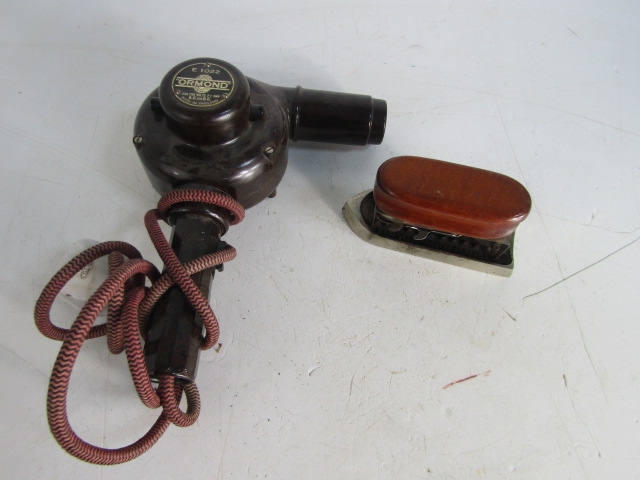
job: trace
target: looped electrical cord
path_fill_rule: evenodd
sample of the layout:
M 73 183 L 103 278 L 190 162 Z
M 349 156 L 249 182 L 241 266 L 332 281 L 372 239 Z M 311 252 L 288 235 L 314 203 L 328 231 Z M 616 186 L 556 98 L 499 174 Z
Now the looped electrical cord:
M 161 375 L 157 389 L 153 388 L 146 366 L 140 337 L 144 335 L 150 314 L 156 302 L 172 285 L 177 284 L 197 312 L 202 317 L 206 333 L 200 347 L 207 350 L 217 343 L 219 335 L 218 321 L 206 298 L 190 276 L 196 273 L 234 259 L 237 253 L 233 247 L 195 259 L 184 264 L 180 262 L 161 231 L 158 220 L 165 220 L 170 207 L 180 203 L 201 203 L 225 209 L 231 214 L 231 225 L 239 223 L 244 217 L 244 208 L 231 197 L 221 193 L 196 189 L 173 190 L 159 200 L 157 208 L 149 211 L 145 216 L 145 225 L 152 241 L 166 267 L 166 274 L 161 274 L 155 266 L 144 259 L 136 248 L 126 242 L 110 241 L 101 243 L 80 253 L 59 270 L 45 287 L 35 306 L 35 319 L 38 329 L 47 337 L 63 342 L 53 368 L 47 396 L 47 413 L 51 432 L 62 447 L 72 455 L 87 462 L 103 465 L 119 464 L 137 457 L 154 445 L 171 423 L 182 427 L 192 425 L 197 420 L 200 409 L 200 397 L 195 383 L 179 384 L 172 375 Z M 83 441 L 74 431 L 69 422 L 67 410 L 67 395 L 72 371 L 84 340 L 107 335 L 109 350 L 115 354 L 125 351 L 135 388 L 143 404 L 150 408 L 162 407 L 162 413 L 147 433 L 130 445 L 114 449 L 102 448 Z M 109 255 L 109 276 L 88 300 L 69 329 L 58 327 L 50 320 L 50 313 L 54 300 L 68 281 L 85 267 L 104 255 Z M 104 307 L 108 307 L 107 323 L 95 326 L 94 322 Z M 179 404 L 184 392 L 187 402 L 187 412 L 180 411 Z M 147 278 L 151 281 L 151 287 L 144 286 Z

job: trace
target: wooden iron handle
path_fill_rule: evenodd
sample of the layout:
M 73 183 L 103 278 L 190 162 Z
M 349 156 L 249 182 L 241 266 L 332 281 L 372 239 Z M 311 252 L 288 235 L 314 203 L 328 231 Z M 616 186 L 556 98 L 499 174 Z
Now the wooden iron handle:
M 376 205 L 381 212 L 405 224 L 481 239 L 498 239 L 510 235 L 527 216 L 531 208 L 531 197 L 523 185 L 508 176 L 482 169 L 427 158 L 411 156 L 400 156 L 388 160 L 379 167 L 373 193 Z

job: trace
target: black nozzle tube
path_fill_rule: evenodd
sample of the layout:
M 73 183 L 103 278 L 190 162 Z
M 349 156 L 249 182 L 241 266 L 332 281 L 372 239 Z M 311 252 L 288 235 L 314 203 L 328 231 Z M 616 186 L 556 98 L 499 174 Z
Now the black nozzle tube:
M 383 139 L 386 125 L 387 105 L 384 100 L 372 98 L 371 96 L 305 89 L 298 87 L 290 90 L 290 138 L 295 141 L 299 140 L 354 145 L 380 144 Z

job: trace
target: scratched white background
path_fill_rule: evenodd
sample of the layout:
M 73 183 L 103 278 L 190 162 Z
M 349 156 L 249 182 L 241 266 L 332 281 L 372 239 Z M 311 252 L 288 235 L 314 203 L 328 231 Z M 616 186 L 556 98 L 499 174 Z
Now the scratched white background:
M 640 473 L 640 304 L 638 293 L 640 258 L 640 4 L 633 1 L 460 1 L 92 2 L 67 0 L 55 2 L 8 1 L 0 7 L 1 282 L 2 288 L 0 477 L 21 478 L 520 479 L 632 479 Z M 364 93 L 389 101 L 387 136 L 381 147 L 356 148 L 291 145 L 290 165 L 276 197 L 249 210 L 246 220 L 225 237 L 240 253 L 215 280 L 212 302 L 221 320 L 221 351 L 203 353 L 198 378 L 204 407 L 196 425 L 186 429 L 171 427 L 155 447 L 138 460 L 116 467 L 95 467 L 70 458 L 53 440 L 46 424 L 45 399 L 49 373 L 59 345 L 39 335 L 32 321 L 32 307 L 44 283 L 60 267 L 71 244 L 82 238 L 126 240 L 157 262 L 141 220 L 157 199 L 131 145 L 133 119 L 141 102 L 174 64 L 199 55 L 226 59 L 252 77 L 274 84 Z M 518 231 L 515 274 L 506 280 L 369 246 L 353 234 L 341 216 L 341 206 L 350 196 L 372 187 L 375 170 L 386 158 L 402 154 L 422 155 L 498 171 L 520 180 L 533 196 L 533 212 Z M 86 344 L 73 377 L 70 401 L 72 424 L 84 438 L 110 448 L 136 439 L 158 415 L 139 404 L 123 358 L 108 355 L 103 339 Z M 476 378 L 442 389 L 450 382 L 477 374 Z

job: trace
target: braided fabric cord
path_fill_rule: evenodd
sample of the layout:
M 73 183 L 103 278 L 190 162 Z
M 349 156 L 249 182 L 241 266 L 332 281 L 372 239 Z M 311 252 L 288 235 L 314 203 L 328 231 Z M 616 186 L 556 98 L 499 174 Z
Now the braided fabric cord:
M 202 203 L 226 209 L 231 215 L 231 224 L 238 224 L 244 217 L 244 208 L 236 201 L 226 194 L 196 189 L 182 189 L 173 191 L 161 198 L 156 209 L 150 210 L 145 216 L 145 224 L 151 239 L 168 271 L 163 276 L 154 265 L 143 259 L 139 251 L 129 243 L 114 241 L 103 242 L 80 253 L 57 272 L 43 290 L 35 306 L 35 322 L 41 333 L 50 338 L 63 342 L 54 365 L 49 385 L 47 400 L 47 415 L 51 432 L 60 445 L 73 456 L 90 463 L 108 465 L 123 463 L 139 456 L 155 444 L 171 423 L 184 427 L 194 424 L 200 412 L 200 399 L 195 382 L 185 385 L 176 383 L 174 375 L 163 375 L 156 390 L 152 385 L 144 359 L 141 335 L 146 329 L 149 317 L 157 300 L 173 285 L 177 284 L 203 320 L 206 333 L 202 340 L 201 349 L 210 348 L 217 343 L 219 335 L 218 323 L 206 297 L 201 292 L 190 276 L 200 271 L 222 264 L 235 258 L 236 252 L 233 247 L 181 264 L 161 231 L 158 220 L 165 220 L 170 207 L 179 203 Z M 99 337 L 106 335 L 110 352 L 117 354 L 125 351 L 135 388 L 143 404 L 150 408 L 162 408 L 161 414 L 146 434 L 130 445 L 114 449 L 98 447 L 82 440 L 74 431 L 69 422 L 67 410 L 67 396 L 72 370 L 85 340 Z M 70 279 L 88 265 L 105 255 L 109 255 L 109 276 L 88 300 L 69 329 L 58 327 L 51 321 L 50 312 L 55 298 Z M 99 313 L 108 306 L 107 323 L 94 326 Z M 182 411 L 178 406 L 184 392 L 187 400 L 187 411 Z M 144 286 L 147 278 L 151 283 L 151 287 Z

